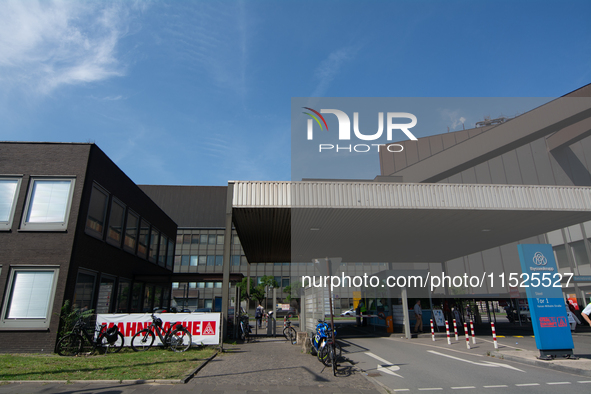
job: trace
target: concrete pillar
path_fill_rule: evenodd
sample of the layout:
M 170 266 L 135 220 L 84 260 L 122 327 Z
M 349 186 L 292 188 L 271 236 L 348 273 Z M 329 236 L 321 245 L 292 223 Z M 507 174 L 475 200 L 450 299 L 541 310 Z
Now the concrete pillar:
M 408 288 L 404 287 L 401 289 L 402 297 L 403 309 L 404 331 L 406 340 L 411 338 L 411 333 L 409 317 L 408 299 L 407 294 L 407 289 Z
M 229 181 L 227 190 L 226 203 L 225 234 L 224 240 L 223 263 L 222 299 L 222 327 L 221 331 L 222 335 L 222 341 L 220 345 L 223 352 L 223 341 L 227 336 L 227 326 L 229 302 L 229 281 L 231 260 L 231 248 L 232 226 L 232 213 L 233 191 L 233 183 Z

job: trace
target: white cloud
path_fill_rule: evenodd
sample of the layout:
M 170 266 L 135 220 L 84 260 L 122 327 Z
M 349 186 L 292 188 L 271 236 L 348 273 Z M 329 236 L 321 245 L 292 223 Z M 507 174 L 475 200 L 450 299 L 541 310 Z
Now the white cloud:
M 127 32 L 128 3 L 71 1 L 9 1 L 3 3 L 0 19 L 0 80 L 3 84 L 29 88 L 33 91 L 46 94 L 63 85 L 81 84 L 98 81 L 124 74 L 125 68 L 117 58 L 117 46 L 120 40 Z
M 453 110 L 445 109 L 441 109 L 440 113 L 447 126 L 451 130 L 455 130 L 460 128 L 464 128 L 467 119 L 460 115 L 460 109 Z
M 357 52 L 359 48 L 351 47 L 345 47 L 332 52 L 328 57 L 321 62 L 315 72 L 315 76 L 319 81 L 319 83 L 312 94 L 313 97 L 323 96 L 331 83 L 339 72 L 343 63 L 353 58 Z

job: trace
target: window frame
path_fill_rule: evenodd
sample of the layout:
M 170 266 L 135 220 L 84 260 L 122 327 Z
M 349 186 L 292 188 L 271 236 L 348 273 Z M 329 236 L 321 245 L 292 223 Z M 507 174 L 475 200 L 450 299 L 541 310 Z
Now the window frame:
M 29 179 L 29 184 L 20 227 L 19 231 L 67 231 L 67 230 L 71 209 L 76 180 L 76 176 L 31 176 Z M 70 187 L 66 205 L 64 221 L 60 222 L 43 223 L 27 222 L 27 218 L 31 209 L 32 198 L 35 182 L 40 181 L 63 181 L 65 180 L 70 181 Z
M 14 194 L 11 208 L 9 212 L 8 221 L 4 222 L 0 220 L 0 231 L 10 231 L 12 228 L 15 213 L 19 195 L 20 195 L 20 190 L 22 182 L 22 176 L 14 175 L 15 176 L 9 175 L 1 175 L 0 180 L 11 181 L 17 181 L 17 183 Z
M 125 222 L 123 240 L 123 249 L 131 254 L 135 254 L 138 247 L 139 235 L 139 231 L 141 223 L 141 219 L 139 214 L 135 213 L 132 209 L 128 208 L 125 217 Z M 129 216 L 134 216 L 137 220 L 135 235 L 134 245 L 133 249 L 126 244 L 127 233 L 129 222 Z
M 37 266 L 25 265 L 11 265 L 6 286 L 6 290 L 1 312 L 0 321 L 0 330 L 45 330 L 49 329 L 50 323 L 53 316 L 53 306 L 57 289 L 57 284 L 60 270 L 59 266 L 51 265 L 41 265 Z M 47 306 L 47 310 L 45 318 L 7 318 L 8 309 L 9 305 L 12 301 L 14 281 L 15 274 L 19 272 L 38 272 L 40 271 L 53 273 L 52 283 Z
M 107 214 L 109 207 L 110 193 L 104 188 L 97 183 L 93 182 L 90 199 L 89 199 L 85 224 L 85 233 L 93 237 L 98 239 L 103 240 L 105 231 L 107 218 Z M 90 208 L 95 190 L 100 193 L 104 194 L 106 198 L 103 213 L 102 230 L 103 231 L 99 232 L 93 229 L 88 226 L 88 222 L 90 213 Z

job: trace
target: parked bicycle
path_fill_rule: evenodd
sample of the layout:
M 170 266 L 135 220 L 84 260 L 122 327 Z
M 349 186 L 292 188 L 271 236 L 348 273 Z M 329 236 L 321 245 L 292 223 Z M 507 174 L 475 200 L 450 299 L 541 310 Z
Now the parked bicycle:
M 336 372 L 337 362 L 340 357 L 342 352 L 340 344 L 336 340 L 336 333 L 337 335 L 336 326 L 331 332 L 328 324 L 324 322 L 325 333 L 325 337 L 321 338 L 318 349 L 317 356 L 320 362 L 321 362 L 326 366 L 332 366 L 333 372 L 336 377 Z
M 239 320 L 239 335 L 241 340 L 247 342 L 249 341 L 251 333 L 252 333 L 252 328 L 249 323 L 249 319 L 248 315 L 244 314 L 245 315 L 240 315 Z
M 137 352 L 141 351 L 145 351 L 151 348 L 154 343 L 156 335 L 157 335 L 163 345 L 170 347 L 170 349 L 176 352 L 183 352 L 189 349 L 192 343 L 192 337 L 189 331 L 179 323 L 175 322 L 171 324 L 165 332 L 162 320 L 152 313 L 152 323 L 146 328 L 138 332 L 132 337 L 131 344 L 132 349 Z
M 64 336 L 57 342 L 56 349 L 57 353 L 62 356 L 75 356 L 84 353 L 91 354 L 98 350 L 100 353 L 119 352 L 124 344 L 124 337 L 119 331 L 117 325 L 107 328 L 104 324 L 96 328 L 92 335 L 87 332 L 87 325 L 81 315 L 76 322 L 72 331 Z
M 291 328 L 291 323 L 288 316 L 287 316 L 286 321 L 286 326 L 283 331 L 284 336 L 291 344 L 295 344 L 297 341 L 297 334 L 296 330 L 292 327 Z

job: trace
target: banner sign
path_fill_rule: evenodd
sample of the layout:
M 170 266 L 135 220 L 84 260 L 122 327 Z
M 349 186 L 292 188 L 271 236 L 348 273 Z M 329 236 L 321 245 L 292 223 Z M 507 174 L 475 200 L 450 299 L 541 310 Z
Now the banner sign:
M 568 322 L 565 303 L 562 293 L 562 286 L 556 275 L 558 271 L 552 247 L 548 244 L 519 244 L 518 249 L 522 270 L 519 280 L 521 288 L 525 286 L 537 348 L 541 350 L 560 350 L 573 349 L 574 345 Z
M 221 322 L 221 313 L 158 313 L 154 315 L 163 321 L 163 329 L 162 336 L 164 337 L 172 323 L 180 323 L 191 333 L 193 345 L 217 345 L 221 342 L 219 333 Z M 138 332 L 149 326 L 152 322 L 151 314 L 97 314 L 97 324 L 100 325 L 106 324 L 108 328 L 116 325 L 124 337 L 125 341 L 125 346 L 130 346 L 132 337 Z M 157 334 L 155 339 L 154 346 L 162 346 L 162 344 Z
M 435 309 L 433 310 L 433 314 L 437 326 L 445 326 L 445 321 L 444 317 L 443 312 L 442 310 Z

